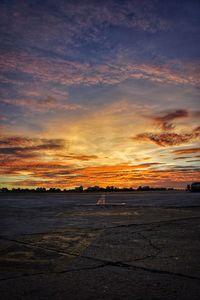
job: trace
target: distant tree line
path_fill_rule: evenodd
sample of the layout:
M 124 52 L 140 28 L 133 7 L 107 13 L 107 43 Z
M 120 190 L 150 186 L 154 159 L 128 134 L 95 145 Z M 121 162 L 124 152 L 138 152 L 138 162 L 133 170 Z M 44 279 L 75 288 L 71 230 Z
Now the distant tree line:
M 75 192 L 80 193 L 85 192 L 83 193 L 92 192 L 125 192 L 144 191 L 165 191 L 174 190 L 174 188 L 156 187 L 144 186 L 140 186 L 136 189 L 132 188 L 133 187 L 127 188 L 120 188 L 112 186 L 108 186 L 105 188 L 98 186 L 94 186 L 88 187 L 84 189 L 83 186 L 79 186 L 72 189 L 65 189 L 61 190 L 60 188 L 51 188 L 47 189 L 43 187 L 31 188 L 15 188 L 9 189 L 5 187 L 1 188 L 0 187 L 0 192 L 27 192 L 46 193 L 44 192 L 53 193 L 60 193 Z

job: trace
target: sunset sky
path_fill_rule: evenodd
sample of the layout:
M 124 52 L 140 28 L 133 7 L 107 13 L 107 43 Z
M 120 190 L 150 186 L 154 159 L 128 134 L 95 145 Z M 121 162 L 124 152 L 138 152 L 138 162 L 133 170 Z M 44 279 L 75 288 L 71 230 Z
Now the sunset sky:
M 0 0 L 0 7 L 0 139 L 0 187 L 50 187 L 69 188 L 81 185 L 85 187 L 93 185 L 127 187 L 145 185 L 183 188 L 188 183 L 199 180 L 200 144 L 200 100 L 200 0 L 187 0 L 122 0 L 92 1 L 60 0 Z

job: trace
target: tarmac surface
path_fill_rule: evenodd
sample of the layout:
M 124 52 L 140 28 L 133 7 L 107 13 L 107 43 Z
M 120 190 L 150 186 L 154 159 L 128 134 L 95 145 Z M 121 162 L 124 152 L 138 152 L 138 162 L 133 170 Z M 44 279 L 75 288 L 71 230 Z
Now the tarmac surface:
M 181 191 L 171 191 L 151 192 L 115 193 L 57 193 L 0 193 L 0 289 L 1 299 L 49 299 L 75 299 L 80 300 L 97 299 L 109 299 L 113 300 L 134 299 L 156 300 L 161 299 L 200 300 L 200 194 Z

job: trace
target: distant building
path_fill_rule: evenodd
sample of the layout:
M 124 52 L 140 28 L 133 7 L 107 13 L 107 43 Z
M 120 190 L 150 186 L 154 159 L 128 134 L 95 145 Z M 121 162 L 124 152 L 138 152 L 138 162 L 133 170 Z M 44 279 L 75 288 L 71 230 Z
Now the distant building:
M 190 189 L 191 192 L 200 192 L 200 182 L 195 182 L 191 184 Z

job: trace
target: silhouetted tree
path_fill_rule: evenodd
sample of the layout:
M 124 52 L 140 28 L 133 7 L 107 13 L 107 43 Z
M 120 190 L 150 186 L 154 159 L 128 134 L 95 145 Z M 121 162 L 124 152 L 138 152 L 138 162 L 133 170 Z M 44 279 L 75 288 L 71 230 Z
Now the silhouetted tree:
M 83 192 L 83 186 L 78 186 L 80 187 L 75 187 L 74 190 L 76 192 Z
M 188 183 L 186 190 L 189 191 L 191 190 L 191 187 Z
M 5 187 L 1 188 L 1 192 L 8 192 L 8 188 L 3 188 Z

